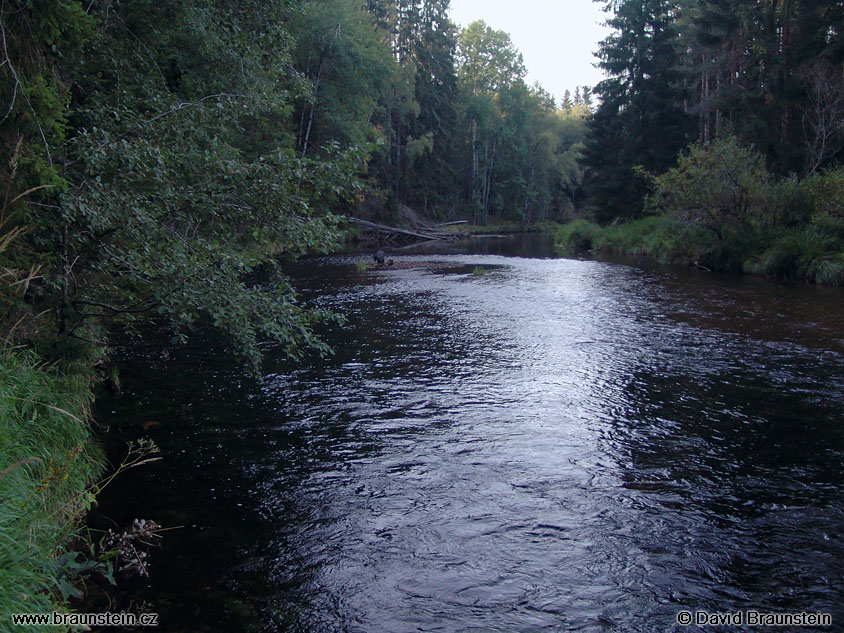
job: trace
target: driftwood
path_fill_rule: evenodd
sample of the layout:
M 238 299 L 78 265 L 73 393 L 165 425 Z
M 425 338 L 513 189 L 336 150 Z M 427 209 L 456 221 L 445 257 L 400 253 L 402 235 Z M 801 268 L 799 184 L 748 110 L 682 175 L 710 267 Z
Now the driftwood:
M 346 217 L 349 221 L 370 230 L 395 236 L 404 236 L 411 237 L 423 240 L 442 240 L 457 239 L 464 236 L 457 233 L 445 231 L 438 231 L 434 229 L 421 228 L 414 230 L 392 227 L 352 217 Z

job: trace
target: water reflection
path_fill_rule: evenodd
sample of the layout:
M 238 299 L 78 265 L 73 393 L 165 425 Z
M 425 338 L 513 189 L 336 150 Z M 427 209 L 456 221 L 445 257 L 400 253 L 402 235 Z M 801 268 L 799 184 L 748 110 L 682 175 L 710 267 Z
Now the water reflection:
M 680 608 L 722 611 L 749 608 L 828 612 L 844 623 L 840 597 L 844 589 L 841 404 L 844 397 L 844 364 L 840 353 L 841 295 L 753 280 L 723 280 L 667 269 L 643 270 L 601 262 L 510 258 L 493 255 L 402 256 L 403 268 L 360 273 L 343 258 L 309 262 L 294 271 L 305 296 L 348 315 L 348 324 L 329 332 L 337 356 L 298 367 L 271 361 L 262 381 L 249 381 L 208 341 L 158 368 L 137 360 L 124 398 L 101 402 L 118 417 L 167 419 L 160 441 L 167 459 L 136 494 L 154 498 L 153 508 L 197 527 L 170 541 L 147 595 L 163 612 L 163 630 L 211 630 L 223 620 L 231 630 L 304 631 L 669 631 Z M 194 611 L 203 587 L 217 600 L 206 612 Z M 806 324 L 799 316 L 809 304 L 814 310 Z M 474 266 L 485 266 L 486 276 L 471 275 Z M 167 555 L 179 557 L 179 566 L 162 562 Z

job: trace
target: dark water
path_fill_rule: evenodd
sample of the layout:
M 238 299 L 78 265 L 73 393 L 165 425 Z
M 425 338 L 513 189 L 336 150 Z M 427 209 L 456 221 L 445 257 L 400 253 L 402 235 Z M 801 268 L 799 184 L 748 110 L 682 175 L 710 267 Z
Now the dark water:
M 124 394 L 98 401 L 109 442 L 150 434 L 163 450 L 163 462 L 125 476 L 104 499 L 103 511 L 124 520 L 143 516 L 186 528 L 171 532 L 153 559 L 153 579 L 131 587 L 148 608 L 161 613 L 161 631 L 305 631 L 391 633 L 418 631 L 673 631 L 678 610 L 830 612 L 836 631 L 844 630 L 844 298 L 841 290 L 588 261 L 454 254 L 397 257 L 403 269 L 360 273 L 351 258 L 317 260 L 292 271 L 305 297 L 348 315 L 348 324 L 329 333 L 337 356 L 296 366 L 271 359 L 261 380 L 250 380 L 210 334 L 162 358 L 163 343 L 152 338 L 125 349 Z M 503 242 L 477 247 L 482 253 L 506 250 Z

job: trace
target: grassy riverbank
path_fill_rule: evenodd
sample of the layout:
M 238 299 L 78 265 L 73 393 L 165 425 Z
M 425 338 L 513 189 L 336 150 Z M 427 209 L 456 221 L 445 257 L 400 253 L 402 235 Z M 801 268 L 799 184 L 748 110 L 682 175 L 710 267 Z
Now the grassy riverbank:
M 812 222 L 805 225 L 770 227 L 763 231 L 749 231 L 732 235 L 727 239 L 720 239 L 703 231 L 687 232 L 676 222 L 664 217 L 648 217 L 634 221 L 603 226 L 581 219 L 562 226 L 555 234 L 556 243 L 563 254 L 574 255 L 590 252 L 645 257 L 664 263 L 693 265 L 714 271 L 765 275 L 778 278 L 830 285 L 844 285 L 844 225 L 824 221 Z
M 641 172 L 638 176 L 647 182 L 650 190 L 645 207 L 649 215 L 641 219 L 599 226 L 580 219 L 558 230 L 557 242 L 568 253 L 591 251 L 651 257 L 659 261 L 692 264 L 711 270 L 760 274 L 786 279 L 831 285 L 844 285 L 844 167 L 818 172 L 803 178 L 778 176 L 767 170 L 764 157 L 753 148 L 741 144 L 731 136 L 707 144 L 695 143 L 678 160 L 677 166 L 658 176 Z
M 100 452 L 92 441 L 87 421 L 92 397 L 90 382 L 77 376 L 66 375 L 38 363 L 33 355 L 4 350 L 0 355 L 0 509 L 0 629 L 11 628 L 10 615 L 14 613 L 48 613 L 52 611 L 66 611 L 65 600 L 74 591 L 72 580 L 77 570 L 73 554 L 68 551 L 68 545 L 79 530 L 80 522 L 91 502 L 90 489 L 102 472 L 103 460 Z M 44 630 L 60 630 L 44 626 Z M 41 630 L 35 626 L 27 630 Z

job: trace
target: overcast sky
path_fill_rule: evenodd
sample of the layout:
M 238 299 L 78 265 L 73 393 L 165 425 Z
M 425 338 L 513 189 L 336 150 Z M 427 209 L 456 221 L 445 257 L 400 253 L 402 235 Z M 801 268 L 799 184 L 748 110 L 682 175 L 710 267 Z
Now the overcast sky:
M 593 54 L 598 48 L 598 43 L 609 33 L 602 25 L 607 16 L 601 9 L 604 3 L 596 3 L 591 0 L 451 0 L 450 14 L 453 21 L 463 27 L 478 19 L 484 20 L 490 27 L 509 33 L 514 44 L 523 55 L 528 74 L 527 81 L 531 85 L 535 80 L 559 99 L 567 88 L 573 92 L 576 85 L 596 85 L 603 77 L 601 71 L 593 66 L 595 59 Z

